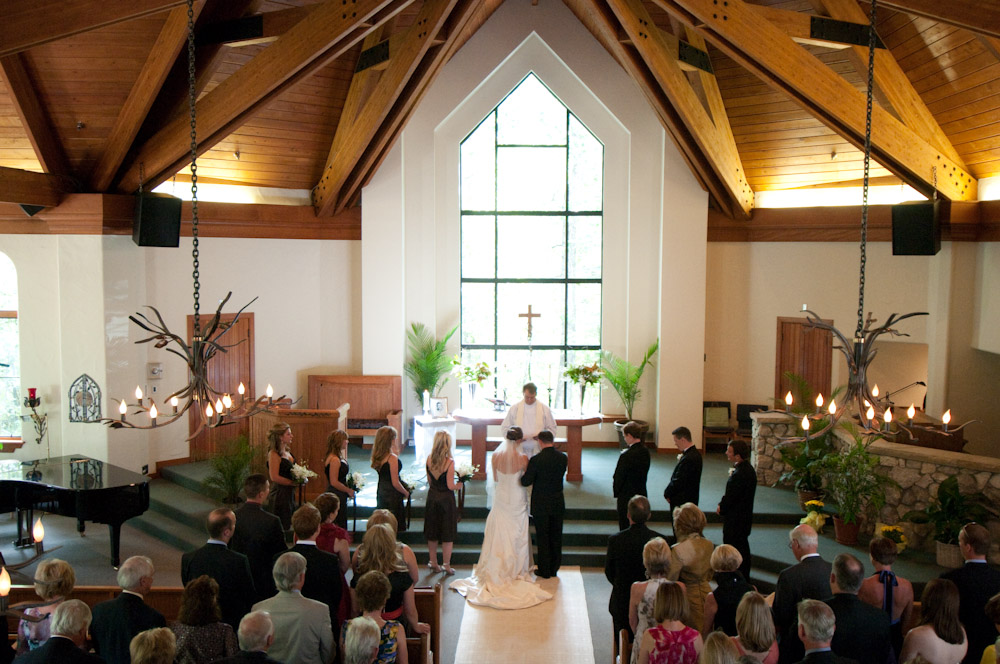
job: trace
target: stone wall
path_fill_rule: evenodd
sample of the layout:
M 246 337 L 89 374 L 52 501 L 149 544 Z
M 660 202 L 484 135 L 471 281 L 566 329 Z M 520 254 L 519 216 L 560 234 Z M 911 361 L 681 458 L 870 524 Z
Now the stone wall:
M 881 512 L 879 522 L 901 525 L 914 547 L 933 548 L 933 534 L 928 526 L 920 526 L 899 520 L 909 510 L 926 508 L 936 496 L 938 487 L 943 480 L 953 475 L 957 477 L 962 493 L 981 491 L 995 504 L 1000 505 L 1000 459 L 877 440 L 868 449 L 879 457 L 881 468 L 899 484 L 899 488 L 890 488 L 887 494 L 887 503 Z M 800 435 L 796 423 L 779 413 L 753 413 L 752 460 L 756 468 L 760 484 L 772 486 L 788 466 L 782 462 L 779 448 L 782 438 Z M 989 525 L 995 544 L 1000 542 L 1000 522 L 990 521 Z M 853 439 L 845 432 L 838 430 L 837 435 L 843 445 L 854 443 Z M 865 524 L 869 532 L 874 524 Z

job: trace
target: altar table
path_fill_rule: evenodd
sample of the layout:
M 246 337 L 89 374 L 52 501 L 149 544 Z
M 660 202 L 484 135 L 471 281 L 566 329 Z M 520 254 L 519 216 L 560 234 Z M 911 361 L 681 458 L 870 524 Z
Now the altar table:
M 566 426 L 567 434 L 566 451 L 568 458 L 567 481 L 581 481 L 583 477 L 581 464 L 582 446 L 582 428 L 589 425 L 598 424 L 604 420 L 600 413 L 582 414 L 578 411 L 552 409 L 552 414 L 558 426 Z M 481 480 L 486 479 L 486 455 L 487 427 L 491 425 L 500 425 L 506 416 L 506 412 L 499 412 L 488 409 L 458 409 L 452 412 L 452 417 L 459 422 L 469 424 L 472 429 L 472 463 L 481 469 L 475 474 L 474 479 Z

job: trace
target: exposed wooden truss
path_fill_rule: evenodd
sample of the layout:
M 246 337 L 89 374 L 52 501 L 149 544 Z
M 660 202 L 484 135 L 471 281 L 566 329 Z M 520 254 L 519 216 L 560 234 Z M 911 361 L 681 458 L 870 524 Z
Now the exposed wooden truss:
M 62 175 L 69 175 L 70 171 L 64 150 L 56 137 L 45 109 L 39 99 L 32 80 L 25 68 L 21 54 L 0 57 L 0 76 L 8 88 L 11 100 L 27 134 L 36 156 L 44 172 Z
M 269 43 L 274 41 L 292 27 L 305 18 L 316 8 L 314 4 L 300 7 L 296 7 L 246 16 L 230 20 L 222 21 L 207 25 L 198 38 L 198 44 L 203 46 L 223 44 L 232 47 Z
M 993 0 L 881 0 L 880 4 L 902 11 L 947 23 L 977 33 L 1000 37 L 1000 4 Z
M 0 201 L 22 205 L 27 205 L 47 207 L 54 207 L 59 205 L 65 194 L 73 191 L 76 187 L 68 177 L 10 168 L 0 166 Z

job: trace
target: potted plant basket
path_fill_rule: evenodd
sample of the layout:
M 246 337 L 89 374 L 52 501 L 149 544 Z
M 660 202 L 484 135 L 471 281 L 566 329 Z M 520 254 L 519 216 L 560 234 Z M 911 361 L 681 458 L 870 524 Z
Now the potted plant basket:
M 782 460 L 788 468 L 778 479 L 776 484 L 785 484 L 792 483 L 797 492 L 800 508 L 807 512 L 806 502 L 823 498 L 823 481 L 824 473 L 822 464 L 827 457 L 835 452 L 832 440 L 832 434 L 828 433 L 824 435 L 781 447 L 779 451 Z
M 962 566 L 964 562 L 958 544 L 959 533 L 965 524 L 973 521 L 983 523 L 991 513 L 986 496 L 979 492 L 968 494 L 960 493 L 957 476 L 950 476 L 939 485 L 936 498 L 923 510 L 912 510 L 903 515 L 903 520 L 919 524 L 929 524 L 933 526 L 936 549 L 937 564 L 944 567 L 957 568 Z
M 601 366 L 604 378 L 620 398 L 626 410 L 626 419 L 615 420 L 614 425 L 618 433 L 621 450 L 627 447 L 622 430 L 627 421 L 636 421 L 642 428 L 642 436 L 643 442 L 650 426 L 648 422 L 633 420 L 633 410 L 641 394 L 638 384 L 647 366 L 654 366 L 651 360 L 658 350 L 658 338 L 647 349 L 641 362 L 637 365 L 633 364 L 624 358 L 620 358 L 609 351 L 603 351 L 601 355 Z

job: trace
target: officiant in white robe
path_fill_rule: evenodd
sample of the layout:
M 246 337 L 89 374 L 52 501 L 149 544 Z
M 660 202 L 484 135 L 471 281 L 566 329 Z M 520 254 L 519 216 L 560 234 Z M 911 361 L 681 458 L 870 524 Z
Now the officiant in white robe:
M 523 400 L 513 405 L 508 412 L 501 426 L 501 433 L 504 437 L 508 429 L 513 426 L 517 426 L 522 429 L 524 436 L 524 442 L 521 447 L 521 452 L 531 457 L 538 453 L 540 447 L 536 437 L 540 431 L 546 430 L 555 434 L 557 426 L 551 411 L 548 406 L 537 400 L 537 388 L 534 383 L 529 382 L 523 386 Z

